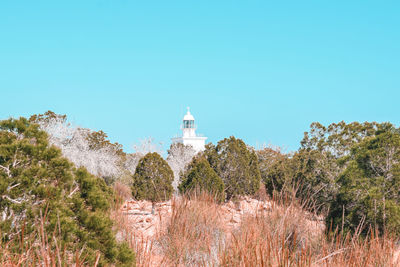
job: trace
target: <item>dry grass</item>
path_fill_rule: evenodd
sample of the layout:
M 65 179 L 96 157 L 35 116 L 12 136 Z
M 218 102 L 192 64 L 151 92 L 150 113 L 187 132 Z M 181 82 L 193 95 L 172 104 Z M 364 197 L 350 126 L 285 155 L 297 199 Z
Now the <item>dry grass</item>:
M 122 183 L 117 182 L 114 186 L 114 192 L 115 192 L 117 201 L 114 206 L 111 212 L 111 218 L 114 222 L 114 226 L 117 233 L 117 241 L 123 241 L 127 242 L 129 246 L 136 254 L 136 267 L 145 267 L 154 266 L 155 261 L 156 262 L 153 244 L 152 240 L 147 239 L 142 236 L 136 234 L 133 230 L 127 217 L 123 213 L 120 208 L 123 203 L 131 197 L 131 192 L 129 186 Z
M 41 266 L 45 267 L 62 266 L 73 266 L 78 267 L 83 266 L 87 266 L 85 259 L 85 255 L 82 255 L 82 251 L 76 251 L 75 253 L 71 253 L 66 247 L 62 251 L 60 242 L 56 239 L 55 235 L 50 239 L 48 234 L 45 230 L 44 227 L 46 219 L 42 217 L 37 223 L 38 227 L 35 232 L 28 236 L 24 236 L 24 230 L 12 240 L 5 242 L 0 242 L 0 266 L 14 267 L 19 266 Z M 94 266 L 97 266 L 100 257 L 100 253 L 98 253 Z
M 395 259 L 398 251 L 394 237 L 381 237 L 372 231 L 369 236 L 363 238 L 357 234 L 343 236 L 339 233 L 334 233 L 328 238 L 324 230 L 323 218 L 303 209 L 304 205 L 293 199 L 281 197 L 272 201 L 271 209 L 266 211 L 243 214 L 239 225 L 233 229 L 226 227 L 221 206 L 208 196 L 204 194 L 190 197 L 176 198 L 173 203 L 171 219 L 164 230 L 153 239 L 138 245 L 133 246 L 138 254 L 138 266 L 156 266 L 160 264 L 164 266 L 400 266 L 400 262 Z M 156 265 L 153 260 L 155 251 L 161 259 Z M 148 253 L 150 244 L 154 254 Z
M 219 205 L 208 194 L 203 194 L 194 195 L 190 198 L 185 197 L 178 200 L 174 200 L 172 206 L 172 214 L 171 219 L 167 226 L 165 232 L 159 233 L 158 241 L 164 254 L 163 262 L 169 266 L 213 266 L 218 264 L 218 253 L 220 248 L 225 242 L 225 233 L 219 212 Z
M 320 217 L 303 209 L 304 205 L 291 198 L 278 197 L 272 200 L 270 209 L 243 214 L 240 221 L 234 228 L 227 227 L 223 205 L 216 203 L 213 198 L 205 194 L 200 194 L 193 196 L 174 199 L 172 203 L 172 214 L 166 225 L 151 239 L 135 234 L 127 218 L 116 205 L 112 214 L 119 240 L 125 240 L 136 253 L 136 266 L 285 266 L 400 266 L 400 252 L 394 236 L 382 236 L 371 230 L 367 237 L 361 237 L 358 233 L 345 235 L 336 232 L 326 236 Z M 48 243 L 48 235 L 40 226 L 35 234 L 35 242 L 20 243 L 21 235 L 6 243 L 0 243 L 0 266 L 86 266 L 84 256 L 80 252 L 70 253 L 60 250 L 59 242 L 54 238 Z M 127 189 L 120 188 L 121 193 Z M 38 224 L 43 225 L 43 220 Z

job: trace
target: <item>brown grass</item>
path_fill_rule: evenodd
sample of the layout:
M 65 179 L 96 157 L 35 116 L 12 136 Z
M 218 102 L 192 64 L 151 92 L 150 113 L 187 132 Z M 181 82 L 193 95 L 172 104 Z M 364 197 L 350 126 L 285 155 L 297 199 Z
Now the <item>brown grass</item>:
M 271 201 L 271 208 L 267 210 L 256 210 L 252 213 L 243 214 L 239 223 L 233 228 L 227 226 L 223 205 L 216 203 L 213 198 L 205 194 L 198 194 L 190 197 L 175 198 L 172 202 L 172 213 L 164 228 L 159 231 L 152 239 L 144 238 L 133 231 L 129 221 L 116 204 L 112 214 L 119 240 L 125 240 L 136 253 L 137 266 L 294 266 L 400 266 L 400 251 L 397 245 L 395 236 L 382 236 L 371 230 L 367 237 L 362 237 L 357 233 L 344 235 L 339 232 L 326 234 L 321 217 L 304 209 L 302 204 L 292 198 L 278 197 Z M 56 238 L 48 239 L 48 235 L 43 228 L 44 219 L 42 217 L 34 239 L 24 238 L 22 233 L 13 240 L 6 242 L 0 242 L 0 266 L 86 266 L 84 256 L 78 251 L 71 253 L 59 250 L 59 243 Z M 21 243 L 21 239 L 36 241 Z
M 340 233 L 331 233 L 329 239 L 325 232 L 323 218 L 312 213 L 303 209 L 305 205 L 292 198 L 279 197 L 273 200 L 270 210 L 244 214 L 238 226 L 233 229 L 226 227 L 221 205 L 205 194 L 195 196 L 178 198 L 173 201 L 171 218 L 164 230 L 158 233 L 154 239 L 145 241 L 140 245 L 133 246 L 138 254 L 138 266 L 213 266 L 400 266 L 400 262 L 396 258 L 398 251 L 394 237 L 382 237 L 371 231 L 369 235 L 363 238 L 357 234 L 344 236 Z M 153 261 L 155 252 L 162 261 Z M 152 253 L 148 253 L 149 249 L 148 244 L 152 244 Z
M 62 266 L 69 266 L 67 265 L 78 267 L 83 266 L 87 266 L 84 255 L 82 255 L 82 251 L 77 251 L 73 254 L 66 248 L 62 250 L 60 249 L 61 245 L 53 233 L 51 240 L 49 235 L 45 230 L 44 226 L 46 222 L 45 216 L 37 220 L 37 230 L 28 236 L 24 236 L 24 230 L 13 239 L 7 242 L 2 242 L 0 238 L 0 266 L 14 267 L 15 266 L 41 266 L 45 267 Z M 94 266 L 97 266 L 100 257 L 100 253 L 98 253 Z
M 300 204 L 295 201 L 286 202 L 288 198 L 281 197 L 271 202 L 271 209 L 266 211 L 262 211 L 244 215 L 239 226 L 233 230 L 230 241 L 226 247 L 220 254 L 220 262 L 221 266 L 311 266 L 313 252 L 317 251 L 323 237 L 323 226 L 317 219 L 315 215 L 301 209 Z
M 217 264 L 218 260 L 218 254 L 220 247 L 225 243 L 225 233 L 223 227 L 221 218 L 218 212 L 219 206 L 212 197 L 204 193 L 194 195 L 189 198 L 185 197 L 178 200 L 174 200 L 172 206 L 172 214 L 171 219 L 167 226 L 165 231 L 159 234 L 158 241 L 162 249 L 164 256 L 163 262 L 169 266 L 213 266 Z

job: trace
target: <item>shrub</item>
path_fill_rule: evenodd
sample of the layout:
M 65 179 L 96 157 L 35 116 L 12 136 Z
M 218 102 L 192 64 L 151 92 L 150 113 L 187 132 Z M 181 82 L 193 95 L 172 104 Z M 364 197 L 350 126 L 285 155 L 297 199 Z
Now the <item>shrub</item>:
M 181 193 L 189 192 L 194 190 L 205 191 L 215 197 L 217 201 L 222 201 L 225 199 L 224 190 L 224 184 L 221 178 L 217 174 L 210 166 L 208 161 L 203 157 L 194 158 L 181 178 L 181 182 L 178 188 Z
M 61 156 L 61 152 L 58 148 L 48 145 L 47 134 L 39 129 L 38 125 L 29 123 L 24 117 L 17 120 L 11 119 L 0 122 L 0 210 L 2 217 L 0 223 L 1 241 L 8 242 L 18 237 L 22 243 L 28 242 L 46 242 L 56 238 L 59 242 L 58 246 L 61 251 L 69 251 L 73 253 L 81 249 L 86 261 L 93 264 L 97 259 L 96 253 L 100 253 L 99 264 L 103 265 L 108 263 L 131 264 L 134 256 L 132 251 L 129 256 L 117 257 L 121 253 L 120 248 L 116 242 L 112 228 L 113 224 L 109 217 L 110 203 L 115 200 L 111 190 L 103 180 L 90 174 L 83 168 L 76 169 L 69 161 Z M 46 235 L 46 241 L 35 232 L 40 220 L 44 231 L 53 235 Z M 21 249 L 18 242 L 10 242 L 18 246 L 10 248 L 18 253 Z M 125 261 L 120 263 L 119 259 Z
M 173 185 L 175 191 L 177 189 L 182 171 L 184 171 L 187 166 L 192 160 L 196 153 L 192 146 L 185 145 L 181 143 L 172 143 L 168 152 L 168 156 L 166 160 L 173 171 L 174 175 L 174 180 Z
M 282 154 L 279 150 L 275 150 L 270 148 L 264 148 L 264 149 L 256 151 L 258 158 L 258 163 L 260 171 L 262 181 L 265 185 L 265 187 L 269 195 L 272 196 L 274 192 L 281 192 L 286 185 L 291 182 L 291 175 L 292 175 L 289 162 L 289 156 Z
M 259 188 L 261 178 L 258 163 L 257 154 L 251 149 L 249 149 L 243 141 L 232 136 L 232 137 L 219 141 L 216 147 L 210 144 L 206 148 L 205 154 L 210 164 L 215 171 L 222 179 L 225 185 L 225 192 L 228 199 L 232 198 L 239 195 L 253 195 Z
M 173 179 L 173 173 L 171 169 L 167 163 L 159 154 L 154 152 L 146 154 L 139 162 L 134 175 L 133 176 L 133 180 L 132 193 L 133 197 L 139 200 L 145 199 L 154 202 L 167 200 L 171 198 L 173 191 L 172 183 Z
M 375 136 L 366 139 L 353 148 L 350 155 L 350 160 L 346 169 L 339 179 L 340 189 L 339 193 L 330 211 L 327 221 L 328 223 L 333 222 L 334 226 L 342 227 L 348 230 L 355 231 L 361 222 L 365 223 L 364 234 L 368 231 L 369 226 L 376 228 L 380 233 L 384 232 L 400 234 L 400 194 L 399 190 L 400 184 L 400 135 L 392 126 L 388 129 L 379 133 Z

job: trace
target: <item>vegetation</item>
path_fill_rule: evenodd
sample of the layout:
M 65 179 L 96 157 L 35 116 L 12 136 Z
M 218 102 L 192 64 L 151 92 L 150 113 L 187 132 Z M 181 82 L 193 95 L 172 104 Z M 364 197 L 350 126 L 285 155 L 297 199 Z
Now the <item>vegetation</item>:
M 195 155 L 196 153 L 192 146 L 188 146 L 184 145 L 181 143 L 173 143 L 168 151 L 167 162 L 173 171 L 174 175 L 174 179 L 173 186 L 175 190 L 177 189 L 179 182 L 180 177 L 185 168 L 191 161 Z
M 259 188 L 261 177 L 258 165 L 258 161 L 256 153 L 247 147 L 243 141 L 232 136 L 232 137 L 224 139 L 218 142 L 217 146 L 213 146 L 212 144 L 207 145 L 205 155 L 211 166 L 222 179 L 225 186 L 225 192 L 228 199 L 241 195 L 252 195 L 256 193 Z
M 187 193 L 193 191 L 204 191 L 215 197 L 219 201 L 225 201 L 224 184 L 222 180 L 211 167 L 208 161 L 203 155 L 199 157 L 195 157 L 189 165 L 187 169 L 181 178 L 181 182 L 178 188 L 181 193 Z
M 312 201 L 323 214 L 327 214 L 327 225 L 354 232 L 363 223 L 362 233 L 366 234 L 370 226 L 382 233 L 386 231 L 396 235 L 400 234 L 400 227 L 399 212 L 400 206 L 398 188 L 400 179 L 399 170 L 400 132 L 394 126 L 388 123 L 352 123 L 348 124 L 341 122 L 326 127 L 318 123 L 313 123 L 309 132 L 305 133 L 300 149 L 292 154 L 284 155 L 269 148 L 257 151 L 262 177 L 269 193 L 278 192 L 295 193 L 296 197 Z
M 212 196 L 201 194 L 193 197 L 176 199 L 173 203 L 171 217 L 166 226 L 166 230 L 158 232 L 153 239 L 147 240 L 136 250 L 137 255 L 143 255 L 142 262 L 144 267 L 148 263 L 161 262 L 167 266 L 336 266 L 397 266 L 400 262 L 396 245 L 396 239 L 391 236 L 380 237 L 370 231 L 364 238 L 360 238 L 359 233 L 347 234 L 340 232 L 330 232 L 330 236 L 324 234 L 324 223 L 318 221 L 318 216 L 301 208 L 302 203 L 293 198 L 288 198 L 283 194 L 279 194 L 268 210 L 260 210 L 256 208 L 245 213 L 232 229 L 226 225 L 226 217 L 220 216 L 230 204 L 221 205 L 215 202 Z M 150 245 L 155 242 L 161 245 L 161 250 Z
M 103 180 L 91 175 L 83 168 L 76 169 L 69 161 L 61 156 L 61 151 L 57 148 L 48 144 L 47 134 L 39 129 L 38 125 L 30 123 L 27 119 L 21 118 L 17 120 L 11 119 L 0 122 L 0 210 L 2 217 L 0 222 L 1 238 L 2 242 L 8 242 L 10 251 L 17 253 L 24 249 L 24 245 L 32 244 L 38 241 L 49 244 L 51 249 L 58 249 L 63 252 L 72 254 L 81 249 L 86 262 L 93 263 L 97 260 L 100 265 L 108 263 L 131 264 L 135 255 L 122 244 L 117 244 L 112 229 L 113 224 L 108 215 L 113 198 L 112 192 Z M 42 228 L 42 235 L 35 230 Z M 54 244 L 53 239 L 59 240 Z M 44 236 L 44 232 L 50 234 Z M 18 242 L 14 242 L 17 238 Z
M 107 135 L 103 131 L 96 132 L 89 129 L 78 127 L 68 123 L 66 115 L 59 115 L 49 111 L 43 114 L 35 115 L 30 117 L 30 122 L 39 124 L 41 130 L 45 131 L 48 135 L 48 140 L 51 145 L 54 145 L 61 149 L 63 156 L 72 162 L 76 167 L 85 167 L 91 173 L 104 179 L 109 185 L 119 178 L 124 174 L 124 170 L 120 167 L 123 165 L 124 155 L 121 144 L 116 143 L 112 143 L 107 139 Z
M 134 198 L 140 200 L 145 199 L 154 202 L 167 200 L 171 198 L 173 191 L 172 183 L 173 179 L 173 173 L 171 169 L 166 162 L 157 152 L 146 154 L 139 162 L 135 173 L 133 177 L 132 194 Z
M 286 155 L 277 150 L 270 148 L 263 148 L 263 149 L 256 151 L 258 158 L 258 163 L 260 171 L 262 181 L 265 185 L 267 191 L 271 196 L 277 192 L 286 191 L 283 187 L 290 185 L 292 173 L 290 169 L 290 161 L 288 155 Z
M 400 234 L 400 133 L 392 126 L 387 124 L 387 128 L 377 131 L 375 135 L 365 139 L 353 147 L 348 158 L 347 167 L 339 178 L 340 190 L 333 204 L 327 220 L 328 221 L 332 220 L 336 226 L 344 223 L 343 227 L 346 229 L 355 229 L 360 222 L 364 222 L 368 226 L 372 226 L 380 232 L 384 232 Z
M 49 111 L 29 118 L 9 119 L 0 122 L 0 265 L 107 265 L 128 266 L 152 262 L 147 259 L 150 249 L 129 238 L 129 227 L 119 227 L 126 218 L 118 210 L 123 201 L 133 196 L 136 200 L 149 200 L 153 203 L 170 199 L 176 189 L 184 196 L 174 200 L 173 215 L 165 233 L 159 233 L 159 243 L 165 254 L 165 262 L 169 264 L 238 266 L 249 265 L 351 265 L 365 257 L 364 265 L 390 265 L 394 256 L 395 241 L 400 235 L 400 130 L 390 123 L 335 123 L 325 126 L 319 123 L 313 123 L 301 142 L 299 150 L 285 154 L 280 149 L 264 148 L 256 151 L 235 137 L 225 138 L 214 145 L 208 144 L 205 151 L 197 155 L 193 148 L 178 144 L 171 145 L 166 161 L 156 151 L 161 150 L 150 138 L 143 141 L 132 154 L 126 154 L 118 143 L 112 143 L 103 131 L 95 131 L 71 125 L 65 116 Z M 271 209 L 266 213 L 244 216 L 238 228 L 227 236 L 216 215 L 224 201 L 238 203 L 243 196 L 256 196 L 260 199 L 272 199 Z M 316 237 L 307 230 L 310 223 L 323 224 L 327 226 L 325 233 Z M 116 242 L 117 229 L 123 232 L 125 242 Z M 369 257 L 373 250 L 377 250 L 373 258 Z

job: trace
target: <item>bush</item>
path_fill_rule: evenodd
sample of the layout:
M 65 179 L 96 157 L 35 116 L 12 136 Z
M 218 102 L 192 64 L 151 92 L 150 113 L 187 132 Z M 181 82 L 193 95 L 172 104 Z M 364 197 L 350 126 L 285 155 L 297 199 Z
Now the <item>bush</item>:
M 181 178 L 181 182 L 178 188 L 181 193 L 185 193 L 194 190 L 204 191 L 207 192 L 213 196 L 219 201 L 224 201 L 225 197 L 224 190 L 224 184 L 221 178 L 217 174 L 210 166 L 208 161 L 203 157 L 194 158 Z
M 0 231 L 4 242 L 21 239 L 21 243 L 47 242 L 51 244 L 53 239 L 59 240 L 58 249 L 72 253 L 81 250 L 87 262 L 93 264 L 97 258 L 96 254 L 100 252 L 99 265 L 111 263 L 120 264 L 131 264 L 132 262 L 120 262 L 117 257 L 119 250 L 112 229 L 113 224 L 109 217 L 110 203 L 115 200 L 111 190 L 103 180 L 90 174 L 83 168 L 76 169 L 69 161 L 61 156 L 61 152 L 58 148 L 48 145 L 47 134 L 39 129 L 38 125 L 29 123 L 24 117 L 17 120 L 11 119 L 0 122 L 0 210 L 3 218 L 0 222 Z M 45 232 L 53 234 L 46 235 L 47 241 L 40 237 L 35 230 L 39 227 L 41 221 Z M 18 242 L 10 242 L 18 246 L 10 248 L 19 254 L 21 249 Z M 134 258 L 134 253 L 130 252 L 131 256 L 121 258 L 125 260 Z
M 292 175 L 289 162 L 289 157 L 281 153 L 280 151 L 269 148 L 265 148 L 257 151 L 258 161 L 262 181 L 265 185 L 266 190 L 271 197 L 275 192 L 281 192 L 285 186 L 285 185 L 290 184 L 291 176 Z
M 355 231 L 360 223 L 364 222 L 365 227 L 362 232 L 367 233 L 369 226 L 373 227 L 380 232 L 387 232 L 387 234 L 400 234 L 400 194 L 399 190 L 400 184 L 400 135 L 392 126 L 388 129 L 379 133 L 375 136 L 366 139 L 353 148 L 350 155 L 350 160 L 345 171 L 339 178 L 340 190 L 327 218 L 327 223 L 333 222 L 334 227 L 342 227 L 347 230 Z
M 139 162 L 134 175 L 133 174 L 133 179 L 132 194 L 134 198 L 140 200 L 145 199 L 154 202 L 167 200 L 171 198 L 173 191 L 172 182 L 174 177 L 171 169 L 167 163 L 159 154 L 154 152 L 146 154 Z
M 253 195 L 259 188 L 261 178 L 259 169 L 257 156 L 255 152 L 248 148 L 243 141 L 232 136 L 232 137 L 219 141 L 216 147 L 209 143 L 206 147 L 205 155 L 210 164 L 215 171 L 223 180 L 225 187 L 225 192 L 228 199 L 232 198 L 239 195 Z

